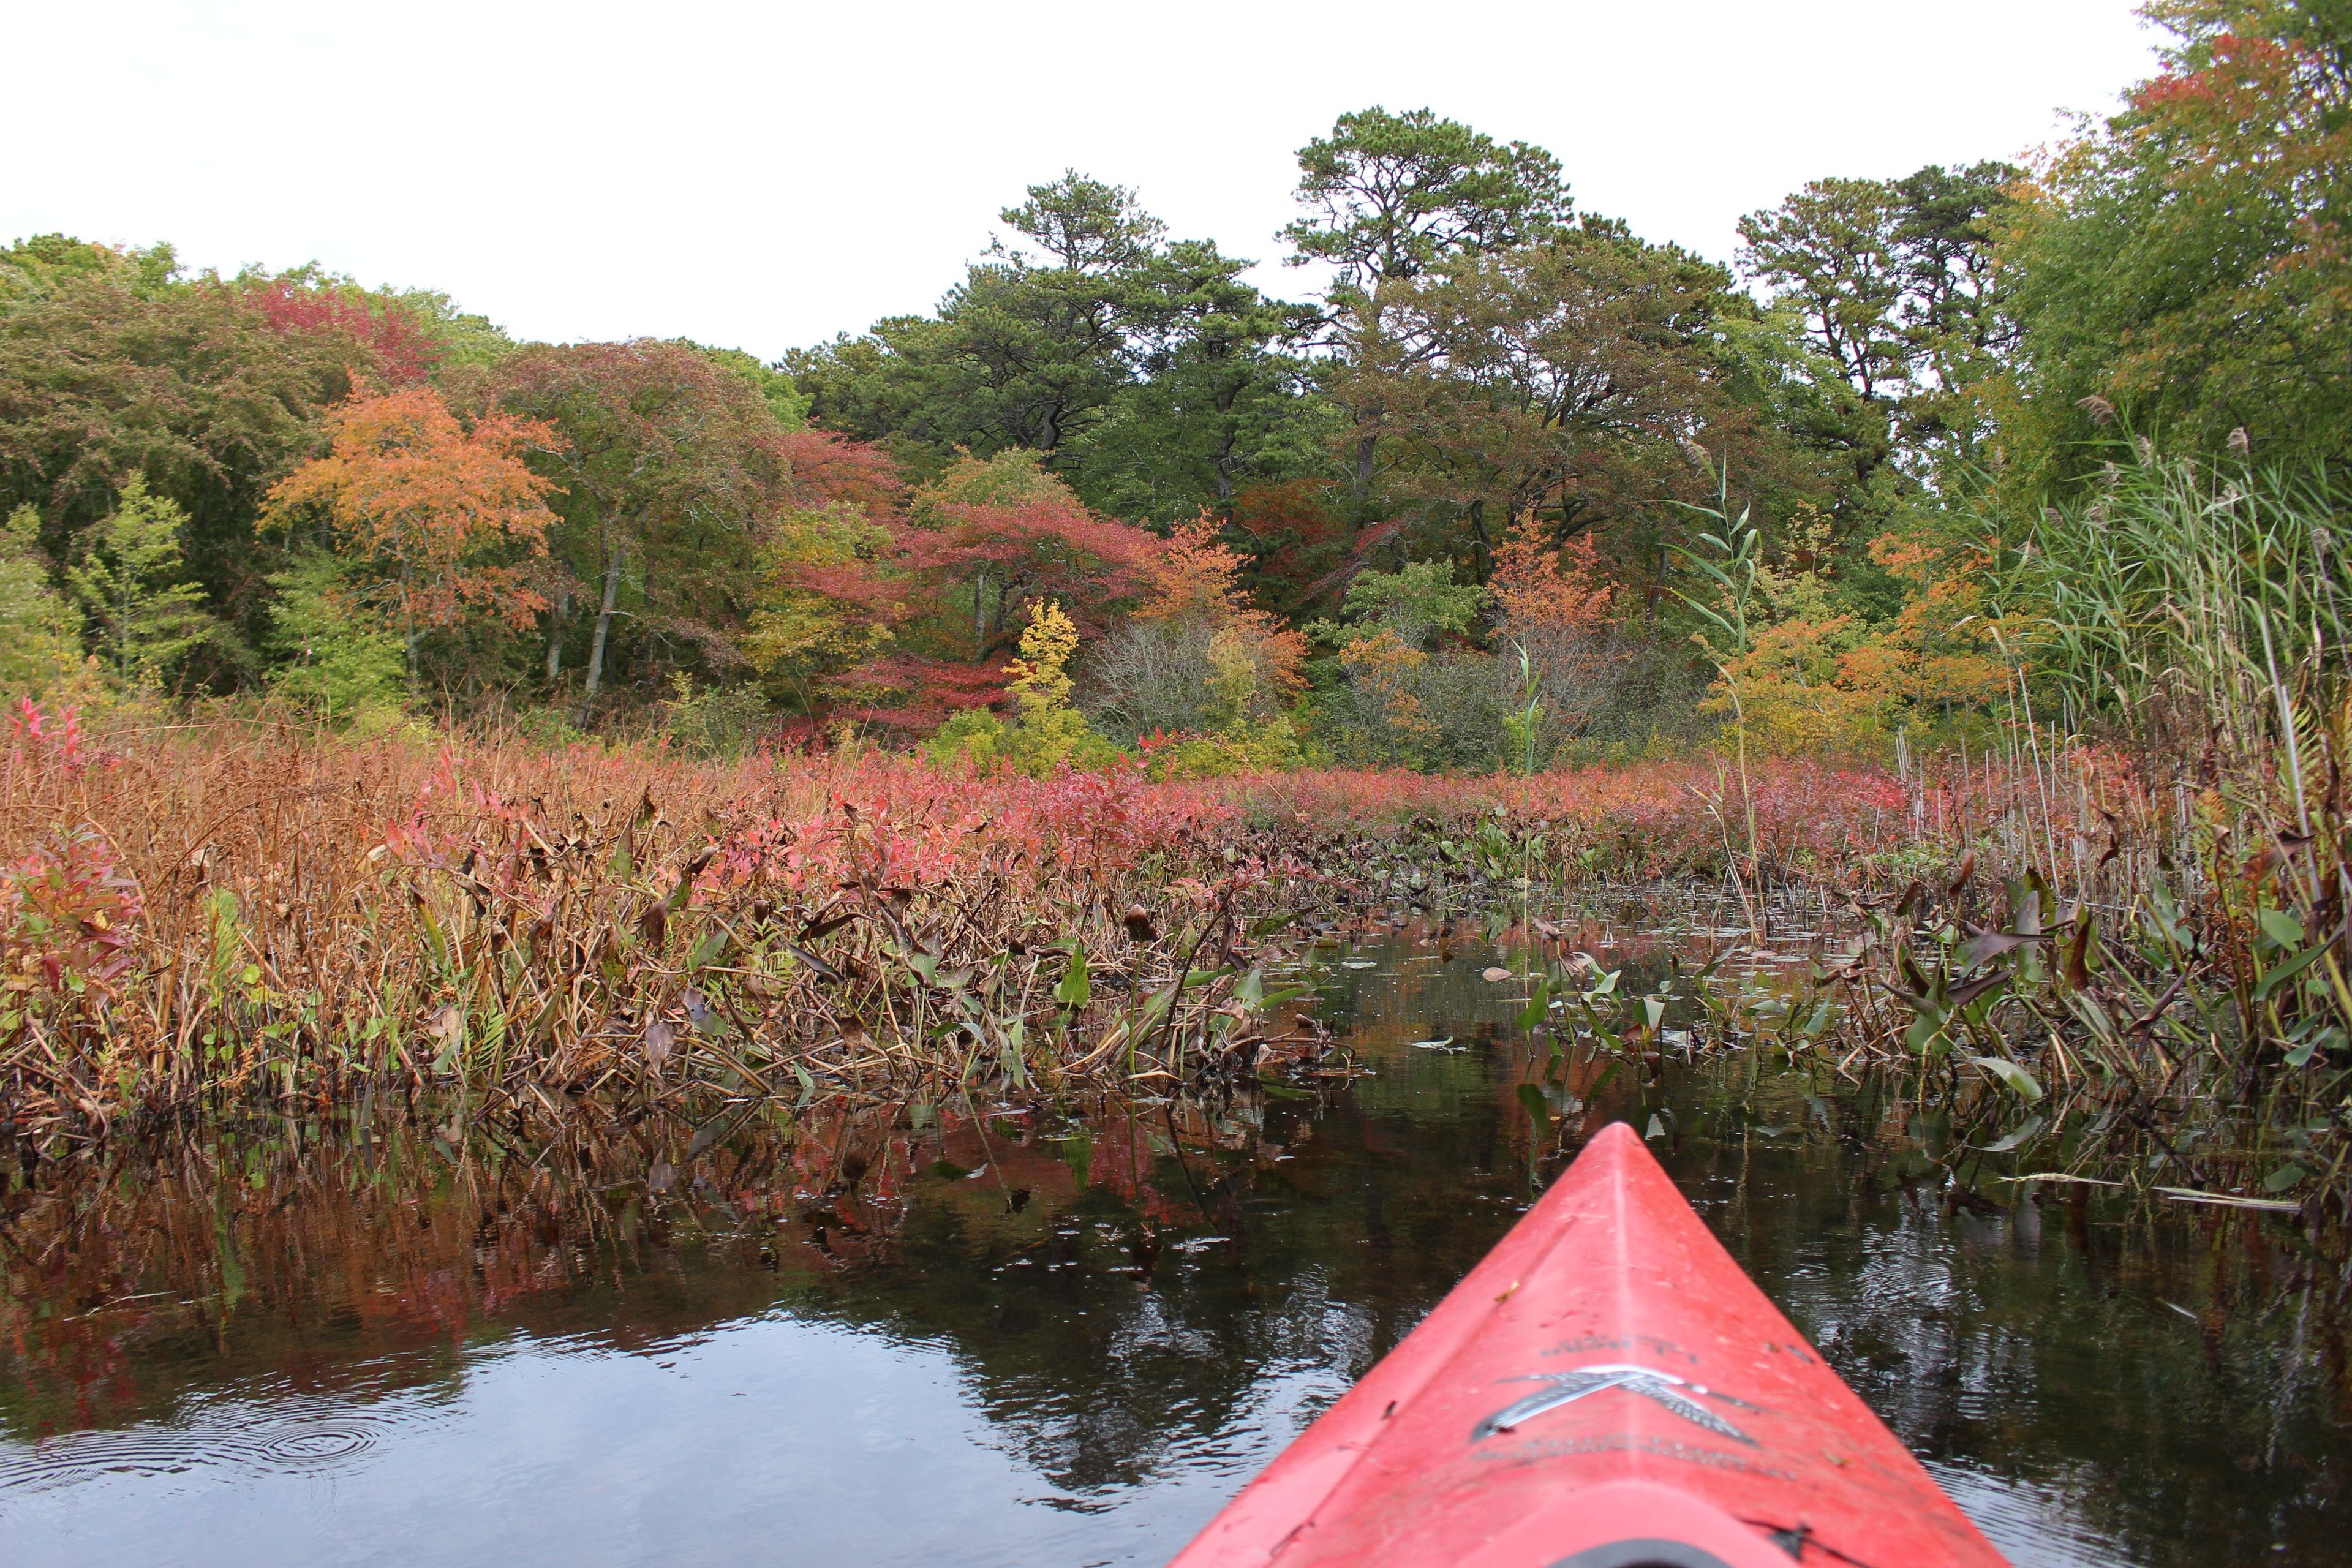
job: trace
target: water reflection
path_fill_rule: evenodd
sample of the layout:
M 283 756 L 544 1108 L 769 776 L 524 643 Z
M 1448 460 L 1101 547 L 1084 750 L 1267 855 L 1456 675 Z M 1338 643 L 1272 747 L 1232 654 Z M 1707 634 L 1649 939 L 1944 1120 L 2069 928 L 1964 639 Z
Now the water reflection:
M 702 1129 L 583 1111 L 552 1144 L 466 1119 L 247 1130 L 16 1176 L 5 1197 L 7 1376 L 0 1385 L 0 1558 L 62 1563 L 708 1562 L 738 1552 L 802 1563 L 1157 1563 L 1241 1483 L 1414 1323 L 1516 1217 L 1562 1148 L 1619 1115 L 1636 1121 L 1725 1242 L 2020 1564 L 2337 1562 L 2326 1521 L 2348 1454 L 2337 1269 L 2282 1221 L 2236 1213 L 2141 1215 L 2077 1186 L 2001 1205 L 1946 1190 L 1934 1154 L 1952 1132 L 1899 1087 L 1722 1063 L 1577 1064 L 1529 1111 L 1517 984 L 1482 979 L 1496 951 L 1468 941 L 1327 954 L 1324 1007 L 1375 1076 L 1294 1081 L 1222 1107 L 755 1109 Z

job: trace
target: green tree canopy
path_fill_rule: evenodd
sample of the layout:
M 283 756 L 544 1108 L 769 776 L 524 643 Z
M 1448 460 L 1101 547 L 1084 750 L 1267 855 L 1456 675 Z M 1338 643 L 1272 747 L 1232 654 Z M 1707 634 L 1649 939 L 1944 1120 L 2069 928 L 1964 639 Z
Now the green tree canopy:
M 2020 335 L 2014 396 L 2004 408 L 2012 463 L 2026 493 L 2094 468 L 2100 424 L 2116 419 L 2172 448 L 2219 452 L 2239 433 L 2257 455 L 2340 461 L 2352 455 L 2352 8 L 2339 0 L 2152 0 L 2146 14 L 2171 31 L 2160 74 L 2131 90 L 2125 110 L 2062 148 L 2037 173 L 2029 198 L 2009 221 L 1999 254 L 2007 307 Z

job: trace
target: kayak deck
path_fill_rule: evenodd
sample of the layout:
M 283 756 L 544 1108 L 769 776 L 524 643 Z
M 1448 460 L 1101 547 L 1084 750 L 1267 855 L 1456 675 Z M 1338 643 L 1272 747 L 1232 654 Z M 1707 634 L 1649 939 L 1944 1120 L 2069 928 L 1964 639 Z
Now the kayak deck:
M 1817 1354 L 1723 1249 L 1627 1125 L 1604 1128 L 1543 1198 L 1412 1334 L 1295 1442 L 1176 1558 L 1171 1568 L 1294 1568 L 1375 1563 L 1403 1568 L 1782 1568 L 1845 1564 L 1874 1568 L 1999 1568 L 2003 1561 L 1901 1444 Z

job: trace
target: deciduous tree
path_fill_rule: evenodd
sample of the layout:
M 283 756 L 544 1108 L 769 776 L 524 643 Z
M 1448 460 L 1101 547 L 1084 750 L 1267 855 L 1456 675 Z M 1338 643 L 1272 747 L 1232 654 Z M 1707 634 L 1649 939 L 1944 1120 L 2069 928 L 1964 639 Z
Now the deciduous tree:
M 500 405 L 550 424 L 564 437 L 560 448 L 537 454 L 534 465 L 559 487 L 562 525 L 551 534 L 555 554 L 594 595 L 589 625 L 583 713 L 604 686 L 615 648 L 615 626 L 625 616 L 634 622 L 633 646 L 684 645 L 719 670 L 746 663 L 738 637 L 758 593 L 762 531 L 795 498 L 792 447 L 762 389 L 689 344 L 644 341 L 525 349 L 496 369 L 488 387 Z M 549 674 L 560 673 L 563 647 L 581 630 L 567 589 L 559 584 L 551 610 Z
M 2017 395 L 2004 406 L 2021 504 L 2033 504 L 2033 488 L 2095 468 L 2097 421 L 2117 416 L 2132 429 L 2177 446 L 2219 453 L 2240 429 L 2255 454 L 2342 460 L 2352 452 L 2352 17 L 2336 0 L 2152 0 L 2145 13 L 2172 32 L 2160 74 L 2131 89 L 2125 110 L 2042 163 L 2000 251 L 2009 309 L 2022 334 Z
M 301 289 L 273 290 L 256 279 L 180 279 L 167 248 L 121 253 L 47 236 L 0 256 L 0 270 L 29 280 L 13 303 L 0 307 L 0 510 L 32 502 L 43 516 L 41 547 L 61 558 L 76 535 L 112 511 L 116 496 L 133 475 L 184 513 L 182 552 L 208 606 L 249 643 L 267 635 L 273 552 L 257 547 L 256 526 L 268 489 L 314 449 L 321 413 L 363 381 L 388 381 L 382 345 L 346 315 L 285 309 L 301 302 Z M 214 637 L 206 653 L 211 675 L 224 678 L 243 668 L 236 637 Z
M 268 515 L 289 530 L 313 515 L 325 522 L 328 546 L 364 575 L 362 595 L 383 606 L 402 638 L 411 696 L 418 689 L 421 641 L 428 632 L 452 626 L 469 615 L 486 616 L 518 631 L 528 628 L 549 603 L 534 584 L 533 562 L 546 553 L 547 530 L 557 521 L 545 502 L 554 482 L 530 470 L 527 453 L 559 454 L 563 439 L 548 425 L 494 410 L 462 423 L 430 387 L 412 386 L 386 393 L 363 392 L 323 416 L 329 448 L 272 488 Z

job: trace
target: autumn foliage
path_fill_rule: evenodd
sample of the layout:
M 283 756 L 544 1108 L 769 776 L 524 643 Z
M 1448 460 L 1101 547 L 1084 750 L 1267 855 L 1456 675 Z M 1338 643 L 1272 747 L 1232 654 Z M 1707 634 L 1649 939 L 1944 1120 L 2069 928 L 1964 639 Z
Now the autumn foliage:
M 439 349 L 411 315 L 397 307 L 373 300 L 357 290 L 328 287 L 307 287 L 293 279 L 281 277 L 248 285 L 244 295 L 276 331 L 342 336 L 372 349 L 377 367 L 392 384 L 404 387 L 425 380 L 441 358 Z
M 299 468 L 269 492 L 270 514 L 289 528 L 310 515 L 322 516 L 337 534 L 343 554 L 375 564 L 378 575 L 364 590 L 405 634 L 451 626 L 467 613 L 479 614 L 518 629 L 530 626 L 548 602 L 536 585 L 531 562 L 545 552 L 547 531 L 555 520 L 545 500 L 554 485 L 528 468 L 524 454 L 562 446 L 558 433 L 541 422 L 497 412 L 461 423 L 434 390 L 419 386 L 358 396 L 329 411 L 324 421 L 330 450 Z

